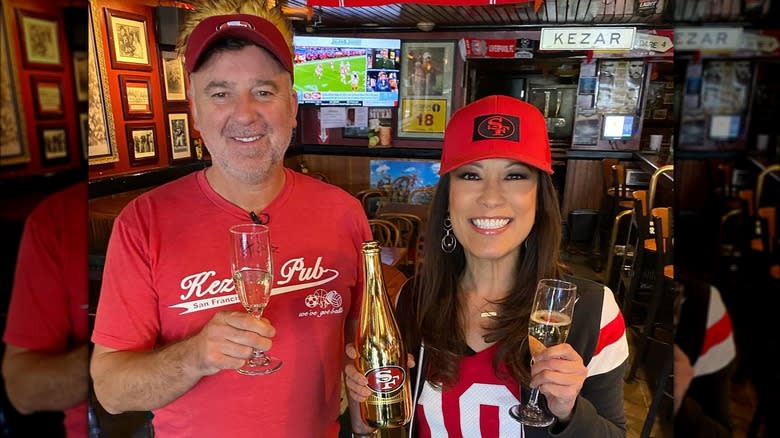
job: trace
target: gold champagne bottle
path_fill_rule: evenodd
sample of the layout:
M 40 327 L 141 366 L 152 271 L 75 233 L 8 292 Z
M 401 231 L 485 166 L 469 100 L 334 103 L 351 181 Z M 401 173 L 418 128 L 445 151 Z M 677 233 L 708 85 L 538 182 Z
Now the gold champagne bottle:
M 355 362 L 355 367 L 368 378 L 368 386 L 373 392 L 360 407 L 361 416 L 364 422 L 370 426 L 381 429 L 389 429 L 402 427 L 409 421 L 411 414 L 411 385 L 408 378 L 407 353 L 401 337 L 385 287 L 380 256 L 380 244 L 376 241 L 367 241 L 362 244 L 362 250 L 364 263 L 364 292 L 355 344 L 358 351 L 358 357 Z

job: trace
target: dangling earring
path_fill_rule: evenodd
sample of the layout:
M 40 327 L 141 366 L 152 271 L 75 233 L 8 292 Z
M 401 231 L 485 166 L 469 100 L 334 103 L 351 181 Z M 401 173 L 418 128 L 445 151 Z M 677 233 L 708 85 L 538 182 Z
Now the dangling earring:
M 452 229 L 452 224 L 449 215 L 444 219 L 444 226 L 445 234 L 441 240 L 441 248 L 443 252 L 448 253 L 452 253 L 457 246 L 457 240 L 455 236 L 451 233 Z

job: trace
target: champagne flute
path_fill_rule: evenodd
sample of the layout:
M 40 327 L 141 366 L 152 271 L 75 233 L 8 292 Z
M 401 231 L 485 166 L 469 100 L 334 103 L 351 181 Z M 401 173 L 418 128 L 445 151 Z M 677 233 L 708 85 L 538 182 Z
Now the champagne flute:
M 533 364 L 533 357 L 545 348 L 565 342 L 570 328 L 574 307 L 577 296 L 577 285 L 566 281 L 553 279 L 542 279 L 538 282 L 530 317 L 528 342 Z M 509 409 L 510 415 L 516 420 L 528 426 L 535 427 L 545 427 L 550 425 L 555 421 L 555 417 L 538 406 L 539 388 L 532 388 L 528 401 L 523 405 L 516 405 Z
M 273 278 L 272 260 L 269 233 L 269 229 L 266 225 L 250 224 L 243 224 L 230 227 L 231 251 L 231 268 L 234 282 L 238 297 L 248 313 L 259 319 L 270 300 Z M 247 375 L 263 375 L 272 373 L 278 370 L 283 363 L 280 359 L 267 355 L 262 350 L 254 349 L 252 357 L 241 367 L 236 370 L 240 373 Z

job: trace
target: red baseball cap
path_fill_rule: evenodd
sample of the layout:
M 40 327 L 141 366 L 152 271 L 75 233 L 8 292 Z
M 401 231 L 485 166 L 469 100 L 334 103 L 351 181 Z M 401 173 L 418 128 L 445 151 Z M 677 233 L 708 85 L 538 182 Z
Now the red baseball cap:
M 537 168 L 552 175 L 552 162 L 546 120 L 540 111 L 534 106 L 518 99 L 503 95 L 492 95 L 473 102 L 463 107 L 454 113 L 446 127 L 439 174 L 442 175 L 468 163 L 489 158 L 506 158 L 516 160 Z
M 202 53 L 217 41 L 229 38 L 236 38 L 250 41 L 269 51 L 293 77 L 293 71 L 292 52 L 286 39 L 274 23 L 261 17 L 250 14 L 230 14 L 209 17 L 201 21 L 192 31 L 187 40 L 185 52 L 185 66 L 188 73 L 192 73 Z

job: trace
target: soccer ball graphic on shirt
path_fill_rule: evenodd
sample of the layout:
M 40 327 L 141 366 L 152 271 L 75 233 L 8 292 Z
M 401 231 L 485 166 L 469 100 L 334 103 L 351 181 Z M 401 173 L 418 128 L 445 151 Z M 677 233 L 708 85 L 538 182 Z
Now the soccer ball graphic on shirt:
M 321 288 L 316 290 L 305 298 L 305 303 L 307 307 L 312 308 L 319 307 L 325 310 L 329 305 L 335 308 L 339 308 L 342 306 L 343 300 L 340 294 L 334 290 L 328 292 Z

